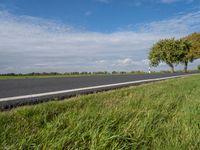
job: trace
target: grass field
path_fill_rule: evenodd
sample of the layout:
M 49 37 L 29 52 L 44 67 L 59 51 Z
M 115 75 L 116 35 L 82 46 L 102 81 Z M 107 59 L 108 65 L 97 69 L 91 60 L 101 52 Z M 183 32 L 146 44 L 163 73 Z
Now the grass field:
M 94 150 L 115 149 L 157 149 L 164 150 L 183 149 L 187 150 L 192 149 L 199 149 L 200 145 L 200 75 L 194 75 L 194 76 L 155 83 L 105 92 L 72 98 L 70 100 L 55 102 L 50 102 L 36 105 L 17 108 L 7 112 L 0 112 L 0 149 L 75 149 L 90 149 Z
M 149 74 L 146 72 L 128 72 L 124 73 L 119 73 L 111 74 L 113 73 L 103 74 L 66 74 L 50 75 L 0 75 L 0 80 L 15 79 L 24 79 L 39 78 L 56 78 L 69 77 L 73 77 L 88 76 L 101 76 L 116 75 L 123 75 L 138 74 Z M 168 73 L 170 72 L 165 71 L 167 72 L 156 72 L 152 72 L 152 74 L 157 74 Z
M 82 75 L 33 75 L 35 76 L 31 75 L 27 75 L 15 76 L 2 75 L 1 77 L 0 75 L 0 80 L 15 79 L 24 79 L 39 78 L 56 78 L 69 77 L 73 77 L 80 76 Z M 89 76 L 88 74 L 87 76 Z
M 68 77 L 72 77 L 89 76 L 100 76 L 117 75 L 123 75 L 140 74 L 148 74 L 148 72 L 145 72 L 138 71 L 134 72 L 125 72 L 121 73 L 119 72 L 112 74 L 113 73 L 102 74 L 104 73 L 100 74 L 101 73 L 97 74 L 93 73 L 95 74 L 65 74 L 49 75 L 0 75 L 0 80 L 17 79 L 23 79 L 40 78 L 57 78 Z M 161 74 L 170 73 L 170 71 L 162 71 L 158 72 L 153 72 L 150 74 Z M 187 72 L 198 72 L 198 70 L 190 70 Z M 178 70 L 175 72 L 183 72 L 182 70 Z
M 4 75 L 0 75 L 0 80 L 16 79 L 25 79 L 40 78 L 56 78 L 69 77 L 73 77 L 88 76 L 101 76 L 116 75 L 123 75 L 119 73 L 117 74 L 87 74 L 71 75 L 22 75 L 16 76 Z M 130 74 L 148 74 L 146 73 L 126 73 L 127 75 Z
M 24 75 L 14 76 L 4 75 L 0 76 L 0 80 L 15 79 L 24 79 L 39 78 L 56 78 L 69 77 L 73 77 L 88 76 L 104 76 L 113 75 L 111 74 L 83 74 L 83 75 L 81 74 L 79 75 Z M 112 74 L 115 75 L 121 75 L 119 74 Z

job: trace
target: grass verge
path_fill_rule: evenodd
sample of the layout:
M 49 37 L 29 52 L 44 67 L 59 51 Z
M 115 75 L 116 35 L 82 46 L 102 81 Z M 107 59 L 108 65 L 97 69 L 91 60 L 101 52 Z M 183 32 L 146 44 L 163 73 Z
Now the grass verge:
M 7 112 L 0 112 L 0 149 L 88 149 L 101 150 L 108 149 L 178 149 L 199 149 L 200 145 L 200 75 L 194 75 L 194 76 L 155 83 L 106 92 L 77 97 L 64 101 L 45 103 L 33 106 L 28 106 L 17 108 Z

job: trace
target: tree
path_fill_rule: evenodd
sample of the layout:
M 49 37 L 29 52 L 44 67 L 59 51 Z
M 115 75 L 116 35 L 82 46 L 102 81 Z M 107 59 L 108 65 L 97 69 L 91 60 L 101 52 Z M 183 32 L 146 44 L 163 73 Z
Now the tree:
M 200 58 L 200 32 L 195 32 L 191 34 L 186 37 L 183 38 L 188 41 L 192 44 L 191 52 L 193 53 L 194 57 L 194 59 L 196 59 Z
M 150 50 L 149 56 L 150 64 L 150 65 L 155 67 L 159 65 L 161 62 L 165 62 L 170 67 L 172 72 L 174 72 L 174 65 L 177 65 L 180 61 L 180 56 L 182 52 L 180 48 L 180 42 L 173 38 L 171 39 L 166 39 L 158 41 L 157 43 L 153 45 L 153 46 Z
M 181 39 L 177 41 L 178 43 L 179 50 L 180 54 L 178 59 L 180 62 L 180 63 L 184 64 L 184 71 L 187 72 L 188 64 L 189 62 L 193 62 L 194 58 L 194 54 L 192 50 L 192 46 L 191 42 L 188 41 L 184 39 Z
M 198 71 L 200 71 L 200 65 L 197 66 Z

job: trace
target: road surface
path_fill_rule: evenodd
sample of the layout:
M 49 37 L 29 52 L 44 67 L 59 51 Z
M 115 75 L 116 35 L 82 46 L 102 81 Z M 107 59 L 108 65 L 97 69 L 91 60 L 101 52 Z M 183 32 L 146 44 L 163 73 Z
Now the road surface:
M 138 84 L 155 81 L 167 79 L 184 76 L 192 74 L 193 73 L 184 74 L 186 73 L 175 73 L 173 74 L 169 73 L 167 74 L 147 74 L 125 75 L 121 75 L 99 76 L 92 76 L 70 77 L 57 78 L 23 79 L 0 80 L 0 110 L 8 109 L 12 107 L 26 104 L 35 103 L 51 100 L 56 98 L 61 99 L 77 95 L 112 89 L 117 88 Z

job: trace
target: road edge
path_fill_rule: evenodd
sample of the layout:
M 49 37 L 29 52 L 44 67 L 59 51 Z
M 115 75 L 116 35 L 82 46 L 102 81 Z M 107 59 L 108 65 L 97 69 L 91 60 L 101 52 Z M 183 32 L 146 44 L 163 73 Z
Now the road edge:
M 191 73 L 193 74 L 178 75 L 167 77 L 158 78 L 154 79 L 150 79 L 134 81 L 125 82 L 112 84 L 103 85 L 97 86 L 93 86 L 89 87 L 81 88 L 66 90 L 50 92 L 42 93 L 27 95 L 11 97 L 4 98 L 0 98 L 0 111 L 8 110 L 14 107 L 25 105 L 35 104 L 43 102 L 45 102 L 53 100 L 60 100 L 78 95 L 88 94 L 98 92 L 106 91 L 130 86 L 153 82 L 171 79 L 177 78 L 191 76 L 191 75 L 200 74 L 198 73 Z

